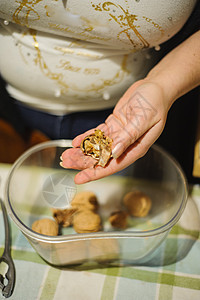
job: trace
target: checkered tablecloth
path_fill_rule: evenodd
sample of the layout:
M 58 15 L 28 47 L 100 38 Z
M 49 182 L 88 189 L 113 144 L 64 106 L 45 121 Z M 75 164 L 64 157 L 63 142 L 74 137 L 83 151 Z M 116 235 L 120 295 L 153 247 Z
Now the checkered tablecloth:
M 200 185 L 190 186 L 190 193 L 187 205 L 183 215 L 177 225 L 174 226 L 164 243 L 158 248 L 148 263 L 144 265 L 126 266 L 109 266 L 93 264 L 89 263 L 73 267 L 57 268 L 49 265 L 36 253 L 22 234 L 11 221 L 12 237 L 12 253 L 16 269 L 16 283 L 13 295 L 9 298 L 16 300 L 61 300 L 65 299 L 70 300 L 145 300 L 200 300 L 200 242 L 199 238 L 200 226 Z M 1 187 L 1 194 L 9 167 L 7 165 L 0 165 Z M 4 243 L 3 224 L 2 212 L 0 210 L 0 255 L 2 254 Z M 0 290 L 0 299 L 4 299 L 2 295 Z

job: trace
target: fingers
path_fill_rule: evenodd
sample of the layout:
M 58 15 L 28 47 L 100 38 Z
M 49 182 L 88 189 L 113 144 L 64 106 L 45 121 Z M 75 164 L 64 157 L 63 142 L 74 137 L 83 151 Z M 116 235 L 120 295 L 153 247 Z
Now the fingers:
M 88 168 L 93 167 L 96 161 L 96 160 L 89 156 L 85 156 L 80 148 L 72 148 L 65 150 L 62 154 L 61 158 L 61 162 L 60 165 L 65 168 L 67 168 L 79 170 L 87 169 Z
M 159 136 L 163 128 L 166 118 L 165 107 L 163 107 L 162 98 L 162 94 L 153 84 L 144 84 L 136 93 L 128 94 L 119 101 L 112 114 L 106 119 L 105 123 L 100 125 L 95 129 L 100 129 L 113 140 L 112 149 L 112 155 L 114 159 L 111 159 L 105 168 L 98 166 L 94 167 L 96 161 L 92 158 L 84 155 L 80 148 L 67 149 L 62 156 L 62 167 L 83 170 L 75 176 L 75 183 L 81 184 L 107 176 L 117 172 L 125 168 L 139 158 L 142 157 Z M 76 137 L 73 141 L 73 147 L 79 147 L 83 139 L 89 134 L 94 133 L 94 128 Z
M 120 158 L 116 159 L 111 159 L 107 165 L 103 168 L 100 166 L 91 167 L 83 170 L 76 175 L 73 181 L 77 184 L 82 184 L 99 179 L 106 177 L 115 173 L 125 168 L 131 164 L 134 161 L 140 157 L 141 153 L 135 149 L 135 156 L 133 159 L 133 154 L 132 156 L 131 152 L 134 146 L 131 146 Z
M 95 166 L 97 161 L 91 157 L 89 156 L 84 155 L 80 148 L 70 148 L 63 152 L 62 156 L 61 157 L 61 162 L 60 164 L 62 167 L 70 169 L 83 170 L 76 175 L 74 180 L 76 184 L 80 184 L 95 180 L 109 175 L 115 172 L 114 169 L 119 167 L 116 165 L 119 163 L 113 160 L 111 166 L 109 162 L 105 169 L 100 166 Z
M 108 176 L 121 170 L 126 167 L 135 159 L 139 158 L 140 152 L 135 151 L 135 155 L 134 159 L 131 155 L 131 152 L 136 145 L 131 147 L 118 159 L 111 159 L 108 164 L 104 168 L 100 166 L 95 166 L 97 161 L 91 157 L 84 155 L 80 148 L 71 148 L 66 150 L 62 155 L 61 159 L 62 159 L 61 163 L 60 163 L 62 167 L 70 169 L 82 170 L 75 176 L 74 180 L 76 184 L 82 184 L 87 182 L 92 181 Z
M 161 118 L 162 107 L 161 94 L 157 98 L 157 93 L 151 88 L 153 87 L 146 84 L 141 87 L 127 98 L 123 96 L 115 108 L 113 113 L 106 121 L 107 126 L 111 128 L 109 136 L 113 139 L 112 152 L 113 157 L 116 158 L 120 157 L 129 146 L 133 144 L 141 137 L 150 129 L 160 122 Z
M 75 176 L 74 181 L 77 184 L 82 184 L 99 179 L 100 179 L 107 176 L 112 174 L 112 168 L 109 167 L 103 168 L 101 166 L 97 166 L 95 167 L 91 167 L 80 172 Z
M 138 125 L 133 122 L 127 122 L 129 123 L 117 133 L 118 135 L 113 138 L 113 145 L 112 156 L 116 159 L 122 155 L 126 150 L 129 146 L 133 145 L 136 142 L 149 130 L 151 130 L 152 127 L 156 125 L 152 120 L 149 121 L 141 120 L 141 123 Z
M 111 159 L 105 168 L 103 168 L 100 166 L 95 166 L 96 160 L 89 156 L 85 156 L 79 148 L 72 148 L 65 151 L 62 155 L 63 162 L 62 163 L 62 167 L 82 170 L 75 176 L 74 180 L 76 184 L 82 184 L 102 178 L 108 176 L 117 172 L 127 167 L 140 158 L 147 152 L 149 148 L 155 141 L 162 131 L 163 125 L 160 123 L 155 126 L 149 130 L 133 144 L 117 159 Z

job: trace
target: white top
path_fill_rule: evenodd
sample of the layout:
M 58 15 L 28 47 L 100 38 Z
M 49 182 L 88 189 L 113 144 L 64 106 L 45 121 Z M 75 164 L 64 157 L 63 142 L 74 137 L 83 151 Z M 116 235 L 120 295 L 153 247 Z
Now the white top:
M 62 114 L 76 111 L 101 109 L 114 106 L 125 91 L 133 82 L 144 77 L 152 66 L 154 62 L 153 56 L 156 52 L 150 48 L 154 47 L 158 50 L 160 45 L 178 32 L 185 23 L 193 10 L 197 0 L 115 0 L 111 1 L 65 0 L 0 0 L 0 55 L 0 71 L 2 76 L 8 83 L 7 88 L 12 97 L 32 107 L 57 114 Z

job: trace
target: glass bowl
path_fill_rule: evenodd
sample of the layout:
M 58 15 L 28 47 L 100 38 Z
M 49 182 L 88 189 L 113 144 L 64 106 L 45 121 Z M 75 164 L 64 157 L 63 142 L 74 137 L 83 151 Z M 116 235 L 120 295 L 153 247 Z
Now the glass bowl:
M 71 140 L 57 140 L 42 143 L 31 148 L 22 155 L 12 166 L 6 184 L 6 203 L 8 214 L 27 239 L 38 254 L 48 263 L 59 266 L 84 263 L 89 261 L 115 263 L 141 263 L 149 257 L 167 236 L 170 230 L 177 222 L 183 213 L 187 200 L 188 192 L 187 181 L 178 163 L 167 153 L 157 145 L 153 145 L 145 155 L 123 171 L 99 180 L 81 185 L 75 185 L 73 179 L 77 171 L 63 168 L 59 165 L 61 153 L 67 148 L 71 147 Z M 102 219 L 102 231 L 91 233 L 76 233 L 72 227 L 64 228 L 61 235 L 55 236 L 43 235 L 33 231 L 31 227 L 33 222 L 41 218 L 52 218 L 52 207 L 58 207 L 65 208 L 76 193 L 85 190 L 93 191 L 97 196 L 99 204 L 99 213 Z M 113 228 L 108 221 L 109 216 L 112 212 L 120 209 L 123 197 L 126 193 L 136 189 L 145 193 L 152 199 L 152 207 L 147 217 L 129 217 L 127 229 L 122 230 Z

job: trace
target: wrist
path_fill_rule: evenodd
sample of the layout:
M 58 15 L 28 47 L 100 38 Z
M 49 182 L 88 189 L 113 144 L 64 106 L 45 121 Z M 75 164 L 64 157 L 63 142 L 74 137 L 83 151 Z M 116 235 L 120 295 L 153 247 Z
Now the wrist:
M 199 50 L 200 44 L 200 30 L 194 34 L 170 52 L 151 70 L 147 76 L 147 80 L 154 82 L 161 86 L 166 99 L 172 104 L 176 100 L 200 84 L 200 64 L 199 66 L 200 54 Z
M 162 98 L 164 101 L 166 109 L 168 110 L 178 97 L 178 96 L 176 92 L 176 87 L 175 89 L 174 84 L 171 84 L 168 76 L 167 81 L 160 72 L 154 72 L 153 70 L 149 72 L 149 73 L 145 79 L 145 81 L 150 83 L 156 86 L 160 91 L 161 96 L 162 94 Z

